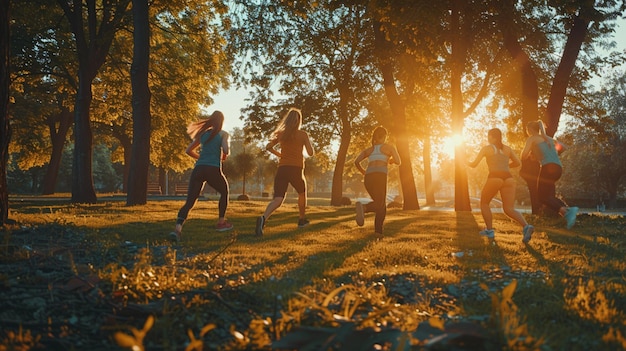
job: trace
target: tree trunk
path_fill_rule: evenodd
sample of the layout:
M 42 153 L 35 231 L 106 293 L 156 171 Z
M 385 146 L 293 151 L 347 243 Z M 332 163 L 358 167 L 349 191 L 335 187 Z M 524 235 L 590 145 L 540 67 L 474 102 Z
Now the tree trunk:
M 129 177 L 127 199 L 127 205 L 139 205 L 147 203 L 147 184 L 150 161 L 150 135 L 151 127 L 150 100 L 151 96 L 148 84 L 148 78 L 150 43 L 148 0 L 133 0 L 132 5 L 134 29 L 133 40 L 134 40 L 133 59 L 131 70 L 132 99 L 133 113 L 133 141 Z
M 466 51 L 466 42 L 462 36 L 462 31 L 460 25 L 460 10 L 456 7 L 462 5 L 457 2 L 452 2 L 453 6 L 451 13 L 451 33 L 452 37 L 451 56 L 451 78 L 450 76 L 452 131 L 458 135 L 462 135 L 464 123 L 462 86 L 462 74 L 464 67 Z M 462 145 L 456 145 L 455 150 L 455 211 L 471 211 L 467 171 L 464 159 L 465 155 Z
M 92 93 L 91 86 L 94 75 L 87 73 L 91 70 L 86 67 L 87 59 L 81 60 L 79 71 L 79 86 L 76 98 L 74 117 L 74 137 L 75 143 L 72 170 L 72 192 L 71 201 L 74 203 L 96 203 L 97 199 L 93 182 L 92 165 L 93 134 L 90 123 L 90 109 L 92 98 Z
M 344 171 L 348 148 L 351 141 L 351 135 L 352 131 L 349 120 L 347 116 L 348 112 L 347 103 L 344 98 L 340 98 L 340 105 L 339 109 L 340 117 L 342 121 L 342 125 L 339 148 L 337 154 L 337 158 L 334 170 L 331 191 L 331 206 L 338 206 L 342 205 L 343 189 L 343 173 Z
M 430 136 L 426 136 L 424 140 L 423 154 L 424 176 L 424 181 L 426 197 L 426 205 L 432 206 L 435 205 L 435 195 L 434 188 L 432 182 L 431 157 L 431 141 Z
M 406 122 L 405 106 L 396 89 L 391 58 L 383 54 L 389 52 L 388 48 L 389 44 L 386 38 L 380 22 L 374 21 L 374 29 L 376 50 L 379 54 L 379 65 L 383 78 L 384 89 L 392 112 L 391 121 L 389 128 L 396 138 L 396 145 L 401 161 L 399 172 L 403 198 L 403 210 L 420 210 L 413 172 L 409 144 L 409 138 L 407 133 Z
M 48 118 L 47 121 L 48 127 L 50 134 L 52 149 L 47 169 L 43 179 L 42 188 L 42 194 L 47 195 L 54 194 L 56 185 L 57 184 L 58 174 L 68 131 L 72 124 L 72 113 L 68 108 L 61 107 L 61 111 L 57 114 Z
M 0 74 L 0 218 L 1 224 L 6 224 L 11 222 L 8 217 L 9 209 L 7 177 L 8 150 L 11 134 L 8 111 L 10 78 L 9 79 L 10 47 L 9 20 L 10 0 L 0 0 L 0 26 L 2 26 L 2 30 L 0 30 L 0 49 L 1 53 Z
M 581 18 L 578 16 L 574 18 L 573 25 L 567 39 L 561 59 L 553 80 L 549 100 L 546 109 L 545 121 L 547 125 L 546 132 L 549 136 L 554 136 L 557 130 L 570 77 L 573 70 L 581 48 L 587 34 L 588 30 L 589 21 Z

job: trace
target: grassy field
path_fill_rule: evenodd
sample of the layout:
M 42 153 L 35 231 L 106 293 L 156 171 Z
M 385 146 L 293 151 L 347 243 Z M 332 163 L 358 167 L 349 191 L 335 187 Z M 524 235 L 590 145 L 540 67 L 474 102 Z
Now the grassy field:
M 621 216 L 580 215 L 575 227 L 566 231 L 563 219 L 526 216 L 537 229 L 529 245 L 522 243 L 521 229 L 502 214 L 494 214 L 495 241 L 477 235 L 483 224 L 479 212 L 389 210 L 383 238 L 373 234 L 373 214 L 368 214 L 363 228 L 354 224 L 354 207 L 329 207 L 326 200 L 311 199 L 307 213 L 312 225 L 298 229 L 296 205 L 290 200 L 268 220 L 263 238 L 254 236 L 255 218 L 263 212 L 267 201 L 231 201 L 227 216 L 234 225 L 232 232 L 215 232 L 217 201 L 201 199 L 189 215 L 180 244 L 172 245 L 166 240 L 183 199 L 150 199 L 147 205 L 128 207 L 121 201 L 105 201 L 92 205 L 73 205 L 64 200 L 47 198 L 11 202 L 10 217 L 19 224 L 4 228 L 0 278 L 5 293 L 14 295 L 22 285 L 43 287 L 38 313 L 21 314 L 17 302 L 0 312 L 0 321 L 5 334 L 0 336 L 0 350 L 57 346 L 94 349 L 123 349 L 184 350 L 220 349 L 381 350 L 626 350 L 626 236 L 626 220 Z M 65 272 L 47 280 L 37 273 L 52 265 Z M 52 312 L 61 300 L 71 298 L 73 312 Z M 42 322 L 19 322 L 27 316 Z M 78 278 L 85 284 L 69 285 Z

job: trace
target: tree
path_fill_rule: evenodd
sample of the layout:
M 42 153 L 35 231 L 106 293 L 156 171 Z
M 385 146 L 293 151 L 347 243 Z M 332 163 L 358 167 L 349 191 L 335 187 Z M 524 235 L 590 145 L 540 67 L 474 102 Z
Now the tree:
M 520 93 L 517 94 L 521 107 L 520 111 L 521 129 L 530 121 L 540 119 L 546 123 L 546 133 L 552 137 L 557 131 L 564 106 L 568 87 L 571 87 L 571 79 L 584 43 L 599 39 L 614 31 L 613 19 L 625 9 L 625 2 L 611 1 L 601 3 L 560 1 L 548 3 L 547 7 L 532 1 L 520 3 L 523 7 L 517 7 L 513 1 L 501 1 L 499 5 L 498 26 L 503 38 L 503 46 L 511 56 L 520 85 Z M 534 196 L 532 174 L 538 172 L 539 165 L 531 161 L 525 161 L 524 168 L 530 170 L 529 190 L 534 214 L 539 212 L 538 196 Z M 589 71 L 600 69 L 604 59 L 592 59 L 593 64 L 582 68 L 581 77 L 590 77 Z M 558 50 L 553 47 L 554 43 L 560 44 L 564 41 L 559 62 L 553 64 L 543 53 L 554 53 Z M 548 77 L 554 71 L 551 83 L 546 87 L 547 99 L 540 99 L 540 81 L 551 82 Z M 574 81 L 580 83 L 585 79 L 574 78 Z M 547 28 L 543 31 L 537 31 L 536 28 Z M 535 60 L 531 59 L 530 50 Z
M 317 146 L 325 147 L 337 136 L 339 140 L 331 190 L 331 205 L 341 205 L 346 158 L 354 127 L 363 116 L 365 103 L 372 90 L 377 84 L 371 57 L 372 44 L 371 25 L 366 15 L 366 8 L 363 4 L 323 1 L 314 3 L 287 3 L 261 2 L 253 4 L 241 3 L 232 11 L 243 15 L 236 17 L 231 40 L 242 53 L 254 52 L 255 56 L 243 54 L 244 58 L 255 57 L 254 64 L 237 64 L 247 69 L 241 80 L 260 88 L 254 92 L 254 104 L 245 110 L 247 130 L 259 136 L 266 135 L 275 125 L 280 113 L 287 107 L 294 105 L 302 109 L 305 127 Z M 280 81 L 278 89 L 284 98 L 276 102 L 271 100 L 271 93 L 268 88 L 275 77 Z
M 3 225 L 9 222 L 8 214 L 9 209 L 7 178 L 8 151 L 11 133 L 8 110 L 9 100 L 9 90 L 10 80 L 9 76 L 10 48 L 10 19 L 9 13 L 10 7 L 9 0 L 0 0 L 0 26 L 2 26 L 0 37 L 0 49 L 1 53 L 0 72 L 0 220 Z
M 97 202 L 92 175 L 92 161 L 93 133 L 91 128 L 90 111 L 93 96 L 92 91 L 92 83 L 96 76 L 99 69 L 105 61 L 116 32 L 127 18 L 127 10 L 131 0 L 107 1 L 99 3 L 95 0 L 57 0 L 70 24 L 71 30 L 75 39 L 78 64 L 78 86 L 74 110 L 74 136 L 75 142 L 72 177 L 72 192 L 71 201 L 77 203 L 93 203 Z
M 132 6 L 134 30 L 133 40 L 134 46 L 131 70 L 131 77 L 133 96 L 133 141 L 128 184 L 127 205 L 138 205 L 147 203 L 147 191 L 148 171 L 150 163 L 150 134 L 151 130 L 150 95 L 148 80 L 150 49 L 150 38 L 149 21 L 148 0 L 133 0 Z
M 69 50 L 62 48 L 73 48 L 72 39 L 68 29 L 62 26 L 64 22 L 59 23 L 58 18 L 63 15 L 61 9 L 54 3 L 33 0 L 16 2 L 11 13 L 13 22 L 11 39 L 12 45 L 11 61 L 14 68 L 11 86 L 14 103 L 11 114 L 20 118 L 13 118 L 13 141 L 10 146 L 11 154 L 20 156 L 17 164 L 20 168 L 26 170 L 32 167 L 47 166 L 43 179 L 41 190 L 42 194 L 52 194 L 55 190 L 61 158 L 73 121 L 72 107 L 76 90 L 74 57 Z M 33 12 L 42 14 L 34 17 Z

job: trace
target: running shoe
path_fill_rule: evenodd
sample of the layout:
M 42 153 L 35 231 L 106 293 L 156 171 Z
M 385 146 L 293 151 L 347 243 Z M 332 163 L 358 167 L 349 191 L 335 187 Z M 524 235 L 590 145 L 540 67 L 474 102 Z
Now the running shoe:
M 301 228 L 308 226 L 310 224 L 309 220 L 305 219 L 299 219 L 298 223 L 298 227 Z
M 576 207 L 568 207 L 564 216 L 566 220 L 567 224 L 567 229 L 571 229 L 574 225 L 576 220 L 576 216 L 580 208 Z
M 526 225 L 523 229 L 523 243 L 528 243 L 531 239 L 532 235 L 534 232 L 534 226 L 530 225 Z
M 360 202 L 356 202 L 355 208 L 356 214 L 356 222 L 358 226 L 363 226 L 364 224 L 364 211 L 363 204 Z
M 255 234 L 257 236 L 263 236 L 263 230 L 265 223 L 265 217 L 263 216 L 259 216 L 256 221 Z
M 488 238 L 494 238 L 495 234 L 495 231 L 492 229 L 486 229 L 482 230 L 478 233 L 482 236 L 484 236 Z
M 181 233 L 175 231 L 171 231 L 168 236 L 170 241 L 174 243 L 179 243 L 181 239 Z
M 223 232 L 223 231 L 227 231 L 233 229 L 233 225 L 230 223 L 226 221 L 219 223 L 216 225 L 216 231 Z

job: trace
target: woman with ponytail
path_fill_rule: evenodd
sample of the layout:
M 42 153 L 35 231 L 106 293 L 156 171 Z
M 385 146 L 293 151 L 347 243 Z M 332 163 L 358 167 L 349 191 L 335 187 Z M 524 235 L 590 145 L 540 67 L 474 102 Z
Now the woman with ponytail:
M 291 184 L 298 194 L 298 202 L 299 214 L 298 227 L 301 228 L 310 224 L 305 215 L 307 201 L 307 188 L 306 179 L 304 175 L 304 157 L 303 153 L 306 149 L 307 156 L 314 156 L 314 151 L 307 133 L 300 129 L 302 124 L 302 115 L 300 110 L 295 108 L 290 108 L 272 134 L 270 142 L 266 145 L 266 150 L 278 157 L 279 159 L 277 172 L 274 179 L 274 195 L 273 199 L 267 206 L 263 215 L 258 217 L 256 223 L 255 234 L 262 237 L 265 224 L 275 210 L 283 204 L 289 184 Z M 279 145 L 280 150 L 274 148 Z
M 541 165 L 537 187 L 538 192 L 541 203 L 565 218 L 567 227 L 569 230 L 575 223 L 578 207 L 570 207 L 563 201 L 556 197 L 556 183 L 560 178 L 562 174 L 562 165 L 559 158 L 559 153 L 563 151 L 563 146 L 546 134 L 544 123 L 540 121 L 528 122 L 526 130 L 529 136 L 521 155 L 522 160 L 533 157 L 539 161 Z
M 514 208 L 515 198 L 516 184 L 515 180 L 510 172 L 510 167 L 518 167 L 521 163 L 519 159 L 509 146 L 504 145 L 502 141 L 502 131 L 496 127 L 488 131 L 488 145 L 482 148 L 474 161 L 468 162 L 468 166 L 475 168 L 484 157 L 487 163 L 489 172 L 487 180 L 481 192 L 480 207 L 481 205 L 481 213 L 485 223 L 486 228 L 478 233 L 489 238 L 494 238 L 495 232 L 492 226 L 493 218 L 490 206 L 490 202 L 499 191 L 502 201 L 502 209 L 506 215 L 520 224 L 523 236 L 522 241 L 525 243 L 529 242 L 534 231 L 534 227 L 526 222 L 523 216 Z
M 373 201 L 366 204 L 357 201 L 355 208 L 357 225 L 364 226 L 364 213 L 371 212 L 375 212 L 374 227 L 375 233 L 379 236 L 383 236 L 383 226 L 386 215 L 387 182 L 388 164 L 401 164 L 400 158 L 396 148 L 391 144 L 387 143 L 387 131 L 383 126 L 378 126 L 373 130 L 371 140 L 371 146 L 363 150 L 357 157 L 354 162 L 355 166 L 364 177 L 364 184 L 366 189 L 372 200 Z M 367 158 L 367 168 L 363 168 L 361 163 Z
M 215 111 L 206 119 L 192 123 L 187 128 L 187 133 L 193 140 L 186 149 L 186 153 L 196 160 L 189 182 L 186 201 L 178 213 L 174 231 L 170 233 L 170 239 L 178 243 L 181 239 L 183 225 L 190 211 L 196 203 L 205 182 L 220 194 L 218 206 L 219 217 L 215 229 L 219 231 L 231 230 L 234 226 L 225 219 L 225 215 L 228 204 L 229 187 L 222 170 L 222 163 L 229 153 L 229 134 L 222 130 L 224 119 L 223 112 Z M 196 151 L 200 146 L 200 152 Z

